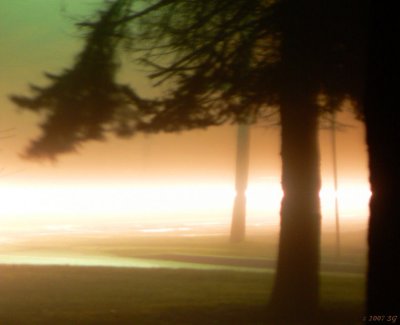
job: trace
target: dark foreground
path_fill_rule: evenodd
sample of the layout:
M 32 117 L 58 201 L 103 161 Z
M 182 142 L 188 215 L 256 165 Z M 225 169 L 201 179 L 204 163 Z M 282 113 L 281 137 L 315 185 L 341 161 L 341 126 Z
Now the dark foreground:
M 278 322 L 270 318 L 266 303 L 271 287 L 273 275 L 267 272 L 208 271 L 200 270 L 85 267 L 51 266 L 0 266 L 0 324 L 162 324 L 274 324 Z M 322 306 L 320 314 L 314 324 L 360 324 L 362 315 L 363 278 L 359 276 L 326 274 L 322 278 Z

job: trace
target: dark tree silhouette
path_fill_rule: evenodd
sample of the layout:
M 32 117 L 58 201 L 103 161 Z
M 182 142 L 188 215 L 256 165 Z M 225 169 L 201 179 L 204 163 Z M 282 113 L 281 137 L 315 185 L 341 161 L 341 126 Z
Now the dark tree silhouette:
M 282 1 L 277 15 L 282 21 L 282 40 L 280 74 L 280 96 L 282 175 L 282 185 L 284 193 L 281 208 L 281 228 L 277 272 L 271 304 L 278 313 L 299 322 L 302 317 L 313 317 L 318 307 L 318 284 L 320 229 L 320 204 L 319 200 L 320 178 L 318 139 L 318 117 L 321 113 L 321 108 L 330 111 L 337 109 L 340 102 L 347 96 L 359 101 L 362 91 L 362 85 L 365 32 L 365 8 L 357 1 L 352 2 L 292 1 Z M 327 94 L 325 105 L 315 99 L 318 94 Z M 290 269 L 296 264 L 295 270 Z
M 172 0 L 146 1 L 117 0 L 94 21 L 82 23 L 82 27 L 89 30 L 86 46 L 73 68 L 53 80 L 52 86 L 37 90 L 37 95 L 31 98 L 17 96 L 12 99 L 20 106 L 47 113 L 43 137 L 32 144 L 28 152 L 29 157 L 53 156 L 72 149 L 81 142 L 102 135 L 108 130 L 121 135 L 130 135 L 136 132 L 169 132 L 226 123 L 251 123 L 268 117 L 273 112 L 279 111 L 281 127 L 282 186 L 285 194 L 281 206 L 281 229 L 276 280 L 271 302 L 278 314 L 307 319 L 318 309 L 318 286 L 320 226 L 319 192 L 320 188 L 319 154 L 317 138 L 318 115 L 337 109 L 344 99 L 360 99 L 363 61 L 365 3 L 360 0 L 341 0 L 326 2 L 318 0 L 240 0 L 202 1 Z M 117 49 L 123 49 L 150 70 L 149 75 L 157 85 L 166 85 L 169 91 L 159 98 L 148 100 L 142 99 L 128 86 L 115 86 L 112 68 Z M 57 119 L 68 121 L 67 126 L 61 129 Z M 99 71 L 105 71 L 103 79 L 98 78 Z M 87 132 L 95 126 L 95 136 Z M 97 86 L 98 79 L 106 81 Z M 82 78 L 74 79 L 77 74 Z
M 395 6 L 391 3 L 376 1 L 372 1 L 371 14 L 371 27 L 367 81 L 364 109 L 369 159 L 370 182 L 373 195 L 370 202 L 370 214 L 368 240 L 367 308 L 367 316 L 384 315 L 386 320 L 391 316 L 398 316 L 400 312 L 400 212 L 399 198 L 400 170 L 400 156 L 395 152 L 400 143 L 400 110 L 393 105 L 397 100 L 396 91 L 393 82 L 395 78 L 394 66 L 390 64 L 396 62 L 397 43 L 391 34 L 396 25 Z
M 51 82 L 49 86 L 44 88 L 31 85 L 31 90 L 36 94 L 32 98 L 21 96 L 11 96 L 12 100 L 19 106 L 44 115 L 44 121 L 41 125 L 42 131 L 42 136 L 32 141 L 25 153 L 26 158 L 49 158 L 54 159 L 58 154 L 76 150 L 81 143 L 90 140 L 102 140 L 109 129 L 120 135 L 130 134 L 132 129 L 128 124 L 134 117 L 135 113 L 131 108 L 135 106 L 140 106 L 142 110 L 147 112 L 148 108 L 145 101 L 139 98 L 130 87 L 117 84 L 115 80 L 118 67 L 118 61 L 115 50 L 120 40 L 116 35 L 123 32 L 124 27 L 114 25 L 114 21 L 121 19 L 129 9 L 129 1 L 117 1 L 105 11 L 100 13 L 100 17 L 96 25 L 86 36 L 86 44 L 81 54 L 77 56 L 74 66 L 59 75 L 45 73 Z

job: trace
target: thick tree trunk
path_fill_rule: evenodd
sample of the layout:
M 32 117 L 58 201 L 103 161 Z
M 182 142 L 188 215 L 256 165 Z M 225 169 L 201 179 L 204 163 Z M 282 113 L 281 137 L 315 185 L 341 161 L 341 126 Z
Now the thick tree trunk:
M 368 320 L 374 321 L 373 316 L 383 316 L 387 322 L 391 316 L 400 317 L 400 195 L 399 189 L 400 179 L 400 156 L 397 151 L 400 143 L 400 110 L 392 105 L 398 100 L 393 91 L 394 72 L 389 64 L 388 55 L 395 52 L 394 39 L 390 36 L 395 25 L 391 12 L 395 12 L 394 4 L 391 4 L 375 1 L 371 11 L 373 28 L 370 41 L 368 73 L 365 101 L 365 118 L 369 159 L 370 183 L 373 194 L 370 201 L 370 214 L 368 240 L 367 307 L 366 316 Z
M 318 55 L 320 51 L 319 32 L 315 29 L 319 28 L 319 11 L 320 1 L 288 1 L 282 1 L 282 10 L 281 15 L 284 20 L 284 25 L 281 53 L 280 108 L 281 122 L 282 186 L 284 193 L 281 205 L 281 223 L 275 284 L 271 298 L 271 307 L 278 315 L 278 319 L 287 318 L 303 322 L 313 318 L 318 309 L 319 295 L 319 263 L 320 229 L 321 219 L 319 193 L 321 184 L 320 177 L 320 164 L 318 138 L 318 117 L 319 113 L 316 98 L 319 90 L 316 81 L 319 75 Z
M 242 242 L 245 238 L 246 226 L 246 192 L 248 180 L 249 156 L 249 126 L 245 124 L 238 125 L 237 136 L 236 170 L 235 183 L 235 187 L 236 193 L 234 203 L 231 227 L 231 231 L 230 238 L 231 242 L 236 243 Z
M 319 265 L 320 225 L 320 205 L 319 200 L 320 180 L 319 153 L 317 136 L 318 114 L 317 108 L 312 104 L 309 93 L 303 93 L 300 88 L 298 92 L 282 103 L 281 112 L 282 134 L 281 152 L 282 158 L 282 184 L 284 195 L 281 205 L 281 224 L 275 285 L 272 296 L 271 305 L 276 312 L 289 316 L 294 316 L 295 320 L 299 318 L 312 317 L 318 307 L 319 283 L 318 277 Z

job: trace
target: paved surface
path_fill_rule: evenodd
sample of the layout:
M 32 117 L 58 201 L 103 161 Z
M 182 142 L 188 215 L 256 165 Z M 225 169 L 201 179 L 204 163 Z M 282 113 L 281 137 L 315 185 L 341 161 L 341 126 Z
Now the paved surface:
M 274 260 L 259 258 L 248 258 L 198 255 L 170 254 L 161 254 L 147 255 L 132 257 L 127 257 L 108 255 L 102 255 L 84 254 L 61 251 L 30 251 L 21 251 L 8 254 L 0 254 L 0 264 L 37 265 L 55 265 L 88 266 L 125 267 L 148 268 L 170 268 L 175 269 L 179 268 L 217 270 L 232 270 L 257 272 L 264 271 L 273 271 L 277 265 Z M 322 263 L 321 267 L 321 271 L 326 272 L 336 272 L 358 274 L 364 274 L 365 270 L 362 265 L 345 263 Z
M 182 262 L 191 263 L 208 264 L 221 265 L 242 267 L 251 268 L 255 268 L 274 269 L 276 266 L 276 261 L 268 259 L 256 258 L 247 258 L 229 257 L 211 256 L 193 255 L 175 254 L 162 254 L 158 255 L 141 256 L 141 258 L 175 261 Z M 362 265 L 346 263 L 322 263 L 321 270 L 325 272 L 333 272 L 357 273 L 364 274 L 364 268 Z

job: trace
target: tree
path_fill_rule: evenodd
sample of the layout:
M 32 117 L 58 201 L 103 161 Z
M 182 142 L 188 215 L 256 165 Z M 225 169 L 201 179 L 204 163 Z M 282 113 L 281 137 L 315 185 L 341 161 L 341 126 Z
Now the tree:
M 249 160 L 249 126 L 246 124 L 240 124 L 237 129 L 236 162 L 235 188 L 236 192 L 234 203 L 232 219 L 230 240 L 234 243 L 238 243 L 244 241 L 246 230 L 246 193 L 248 180 Z
M 365 97 L 364 110 L 369 160 L 370 182 L 372 193 L 370 204 L 370 213 L 368 237 L 367 307 L 367 316 L 384 315 L 387 321 L 392 316 L 400 315 L 400 301 L 398 295 L 400 288 L 400 219 L 399 192 L 398 188 L 400 181 L 400 157 L 395 152 L 400 142 L 400 110 L 393 106 L 397 99 L 392 84 L 395 79 L 392 63 L 397 62 L 393 55 L 397 52 L 394 38 L 390 36 L 396 24 L 394 5 L 377 1 L 372 1 L 371 10 L 368 70 Z
M 294 315 L 306 318 L 316 312 L 318 305 L 318 288 L 320 217 L 319 191 L 320 187 L 319 156 L 317 137 L 318 118 L 321 113 L 336 110 L 345 98 L 359 99 L 363 60 L 363 2 L 342 0 L 327 3 L 316 0 L 250 0 L 224 1 L 204 0 L 200 1 L 172 0 L 147 1 L 117 0 L 101 13 L 98 20 L 81 24 L 88 32 L 86 46 L 72 69 L 57 77 L 50 76 L 54 81 L 48 88 L 38 89 L 34 97 L 17 96 L 12 99 L 20 106 L 47 113 L 47 120 L 42 127 L 44 132 L 42 138 L 32 143 L 27 154 L 32 157 L 50 157 L 71 150 L 87 139 L 99 137 L 108 131 L 130 136 L 135 132 L 170 132 L 231 122 L 235 123 L 254 122 L 279 110 L 281 127 L 282 186 L 285 194 L 281 206 L 281 229 L 276 280 L 271 302 L 275 310 L 282 315 Z M 169 91 L 158 99 L 143 99 L 128 86 L 114 85 L 114 62 L 117 49 L 126 49 L 141 64 L 150 68 L 149 76 L 159 85 L 166 85 Z M 98 87 L 92 87 L 92 79 L 97 79 L 99 71 L 103 71 L 100 88 L 104 99 L 100 105 L 100 119 L 96 111 Z M 52 127 L 61 113 L 70 116 L 71 125 L 65 129 Z M 92 66 L 88 80 L 81 81 L 74 76 L 85 76 L 86 66 Z M 318 95 L 324 95 L 324 104 L 317 100 Z M 70 95 L 75 99 L 74 103 L 69 102 Z

